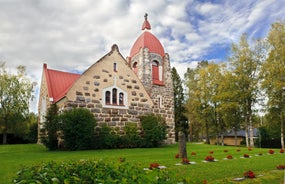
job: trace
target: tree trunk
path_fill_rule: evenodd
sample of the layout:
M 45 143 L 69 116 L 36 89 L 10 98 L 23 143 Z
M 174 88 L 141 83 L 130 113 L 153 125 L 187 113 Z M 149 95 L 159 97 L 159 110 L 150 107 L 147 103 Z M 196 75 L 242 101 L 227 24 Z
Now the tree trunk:
M 7 131 L 5 129 L 3 132 L 3 144 L 7 144 Z
M 224 146 L 224 135 L 225 134 L 221 133 L 221 145 Z
M 206 123 L 206 144 L 210 144 L 209 133 L 209 126 L 207 122 Z
M 249 126 L 250 142 L 250 147 L 253 148 L 254 146 L 254 141 L 253 136 L 254 138 L 253 131 L 252 121 L 250 117 L 249 122 L 250 125 Z
M 178 141 L 179 153 L 179 157 L 182 158 L 187 158 L 187 153 L 186 144 L 186 140 L 184 132 L 180 131 L 178 133 Z
M 249 147 L 248 136 L 248 126 L 246 124 L 245 133 L 246 147 Z
M 237 130 L 235 128 L 234 132 L 235 142 L 235 146 L 237 146 Z
M 284 121 L 283 123 L 284 119 L 283 121 L 283 115 L 281 111 L 281 148 L 284 149 Z

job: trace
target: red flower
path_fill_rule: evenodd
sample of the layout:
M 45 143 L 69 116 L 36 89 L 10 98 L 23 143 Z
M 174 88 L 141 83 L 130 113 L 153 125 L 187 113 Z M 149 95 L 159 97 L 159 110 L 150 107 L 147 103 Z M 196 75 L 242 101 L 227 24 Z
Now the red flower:
M 271 150 L 271 149 L 267 152 L 270 154 L 274 154 L 274 150 Z
M 282 149 L 281 148 L 280 153 L 284 153 L 284 149 Z
M 203 184 L 207 184 L 207 180 L 203 180 L 203 182 L 202 180 Z
M 207 156 L 205 159 L 205 161 L 213 162 L 214 161 L 214 157 L 212 156 Z
M 247 154 L 242 155 L 246 158 L 249 158 L 249 155 Z
M 285 165 L 278 165 L 276 168 L 280 170 L 285 170 Z
M 244 177 L 247 178 L 255 178 L 255 173 L 254 175 L 253 171 L 249 170 L 250 171 L 244 172 Z
M 233 159 L 232 155 L 228 155 L 227 158 L 228 159 Z
M 182 158 L 182 163 L 185 164 L 189 164 L 191 162 L 186 158 Z
M 159 168 L 159 164 L 157 163 L 151 163 L 149 167 L 149 169 L 152 169 Z
M 196 153 L 194 152 L 192 152 L 191 155 L 196 155 Z
M 209 154 L 213 154 L 215 152 L 211 151 L 210 150 Z
M 176 153 L 175 158 L 179 158 L 179 154 L 177 154 Z

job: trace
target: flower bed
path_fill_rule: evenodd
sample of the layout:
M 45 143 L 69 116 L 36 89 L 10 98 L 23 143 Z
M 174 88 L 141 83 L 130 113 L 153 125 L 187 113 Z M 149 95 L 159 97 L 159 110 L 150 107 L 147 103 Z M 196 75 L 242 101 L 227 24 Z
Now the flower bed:
M 190 161 L 186 158 L 182 158 L 182 159 L 181 163 L 184 164 L 190 164 Z
M 179 158 L 179 154 L 178 152 L 175 156 L 175 158 Z
M 152 169 L 150 170 L 154 169 L 158 169 L 159 168 L 159 164 L 157 163 L 151 163 L 149 167 L 149 169 Z
M 280 170 L 285 170 L 285 165 L 278 165 L 276 168 Z
M 232 155 L 228 155 L 227 158 L 228 159 L 233 159 Z
M 280 152 L 281 153 L 283 154 L 284 153 L 284 149 L 281 149 Z
M 196 155 L 196 152 L 192 152 L 191 155 Z
M 249 170 L 249 171 L 244 172 L 244 177 L 247 178 L 255 178 L 255 175 L 253 171 Z
M 274 150 L 271 150 L 271 149 L 267 152 L 270 154 L 274 154 Z
M 213 161 L 215 160 L 213 156 L 207 156 L 205 159 L 205 161 L 211 162 L 215 162 Z
M 244 158 L 248 158 L 251 157 L 247 154 L 244 154 L 243 156 Z

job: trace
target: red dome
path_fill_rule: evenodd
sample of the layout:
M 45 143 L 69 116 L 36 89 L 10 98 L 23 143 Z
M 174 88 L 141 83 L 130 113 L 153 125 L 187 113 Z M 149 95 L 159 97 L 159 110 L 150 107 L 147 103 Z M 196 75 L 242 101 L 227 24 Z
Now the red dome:
M 164 54 L 164 49 L 162 45 L 158 39 L 151 33 L 147 31 L 144 31 L 137 39 L 134 44 L 132 48 L 130 53 L 130 57 L 132 57 L 139 52 L 141 48 L 148 48 L 150 53 L 156 53 L 163 57 L 165 53 Z

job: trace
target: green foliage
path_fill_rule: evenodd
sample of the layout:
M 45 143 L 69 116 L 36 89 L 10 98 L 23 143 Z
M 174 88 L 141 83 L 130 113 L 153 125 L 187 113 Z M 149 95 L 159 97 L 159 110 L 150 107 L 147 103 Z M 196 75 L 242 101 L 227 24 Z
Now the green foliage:
M 94 131 L 96 124 L 96 123 L 95 119 L 93 115 L 88 109 L 80 108 L 73 108 L 75 109 L 64 111 L 63 113 L 60 117 L 62 129 L 64 137 L 64 145 L 66 149 L 71 150 L 81 150 L 90 149 L 94 140 Z
M 124 141 L 124 147 L 130 148 L 139 147 L 140 147 L 141 142 L 141 138 L 139 134 L 138 135 L 138 131 L 139 131 L 136 123 L 127 123 L 124 128 L 125 133 L 124 137 L 123 135 L 122 137 Z
M 6 145 L 0 146 L 0 163 L 6 167 L 0 167 L 0 181 L 3 183 L 10 183 L 22 166 L 27 166 L 22 169 L 46 164 L 51 162 L 56 163 L 79 163 L 82 159 L 86 160 L 99 159 L 104 161 L 113 167 L 112 163 L 117 164 L 126 164 L 128 171 L 133 173 L 128 164 L 137 166 L 139 169 L 139 173 L 143 171 L 143 168 L 148 168 L 150 164 L 155 162 L 159 164 L 168 167 L 164 170 L 159 170 L 145 171 L 148 177 L 153 177 L 147 174 L 154 173 L 155 177 L 157 172 L 168 172 L 171 179 L 175 178 L 177 182 L 168 182 L 171 183 L 178 183 L 184 181 L 184 184 L 191 183 L 189 184 L 203 183 L 202 180 L 207 180 L 207 183 L 233 183 L 232 178 L 243 177 L 243 172 L 252 169 L 257 176 L 262 175 L 253 180 L 246 180 L 240 183 L 246 183 L 250 182 L 257 183 L 281 183 L 283 177 L 285 172 L 276 170 L 276 165 L 284 164 L 284 154 L 280 154 L 278 149 L 273 149 L 276 154 L 270 155 L 267 154 L 269 149 L 265 149 L 253 148 L 251 152 L 246 147 L 219 146 L 200 144 L 187 144 L 187 153 L 195 152 L 197 155 L 188 155 L 188 159 L 197 164 L 182 165 L 178 166 L 176 164 L 182 161 L 174 157 L 178 150 L 178 145 L 169 145 L 158 148 L 121 149 L 103 150 L 91 150 L 67 152 L 62 151 L 58 152 L 53 152 L 47 151 L 42 145 L 30 144 L 28 145 Z M 213 152 L 212 156 L 219 162 L 207 163 L 202 162 L 211 150 Z M 253 157 L 247 159 L 239 158 L 246 153 Z M 227 160 L 223 159 L 230 154 L 235 159 Z M 125 158 L 125 162 L 118 163 L 119 158 Z M 36 173 L 30 172 L 26 174 L 36 175 Z M 262 156 L 253 156 L 262 153 Z M 82 171 L 89 172 L 88 170 L 82 169 Z M 46 177 L 43 173 L 41 177 Z M 80 164 L 74 164 L 75 167 Z M 175 175 L 171 175 L 174 171 Z M 241 150 L 238 153 L 237 149 Z
M 57 133 L 59 130 L 59 121 L 58 112 L 58 108 L 56 104 L 52 104 L 48 110 L 46 117 L 45 116 L 44 128 L 41 133 L 42 134 L 42 138 L 41 139 L 43 144 L 50 150 L 54 150 L 58 149 L 58 141 L 57 137 L 58 137 Z
M 284 150 L 284 131 L 285 105 L 284 107 L 285 101 L 285 82 L 284 78 L 285 68 L 284 62 L 285 58 L 285 39 L 284 41 L 285 33 L 285 21 L 272 24 L 271 29 L 267 37 L 269 48 L 269 54 L 266 60 L 263 64 L 260 77 L 262 78 L 262 88 L 265 92 L 268 98 L 266 105 L 266 108 L 269 112 L 269 116 L 274 116 L 278 119 L 280 130 L 280 136 L 282 137 L 281 142 L 282 147 Z
M 170 171 L 155 169 L 156 170 L 147 171 L 143 170 L 141 164 L 131 164 L 127 162 L 120 162 L 97 160 L 81 160 L 79 161 L 55 162 L 50 162 L 23 168 L 18 172 L 16 177 L 13 181 L 13 183 L 19 183 L 23 184 L 34 183 L 40 183 L 44 184 L 55 183 L 84 183 L 105 184 L 116 183 L 120 184 L 141 183 L 154 183 L 160 184 L 177 182 L 177 180 L 172 173 L 168 172 Z
M 185 106 L 185 101 L 182 83 L 182 81 L 176 69 L 173 66 L 172 71 L 173 86 L 174 92 L 174 105 L 175 123 L 175 137 L 177 141 L 177 136 L 179 131 L 183 131 L 187 137 L 188 133 L 188 127 L 187 119 L 185 116 L 185 111 L 186 113 Z
M 142 129 L 142 134 L 141 132 L 142 138 L 142 147 L 156 147 L 162 144 L 163 140 L 167 139 L 166 138 L 166 126 L 164 121 L 162 117 L 151 114 L 143 116 L 140 117 L 140 118 Z
M 29 129 L 29 131 L 26 137 L 26 139 L 27 139 L 29 143 L 36 143 L 38 138 L 38 125 L 39 124 L 35 123 L 31 125 Z
M 95 145 L 94 147 L 98 149 L 99 147 L 99 149 L 108 148 L 106 149 L 114 148 L 118 147 L 118 143 L 120 138 L 120 136 L 116 134 L 112 128 L 105 125 L 98 129 L 97 131 L 97 135 L 95 141 Z
M 17 74 L 12 74 L 8 73 L 6 69 L 5 64 L 0 62 L 0 127 L 0 131 L 3 135 L 3 144 L 7 144 L 7 137 L 6 137 L 8 133 L 16 134 L 23 131 L 28 130 L 24 120 L 29 112 L 29 103 L 32 97 L 33 88 L 35 84 L 28 79 L 26 75 L 26 70 L 24 66 L 17 66 Z M 22 127 L 20 130 L 16 127 Z

